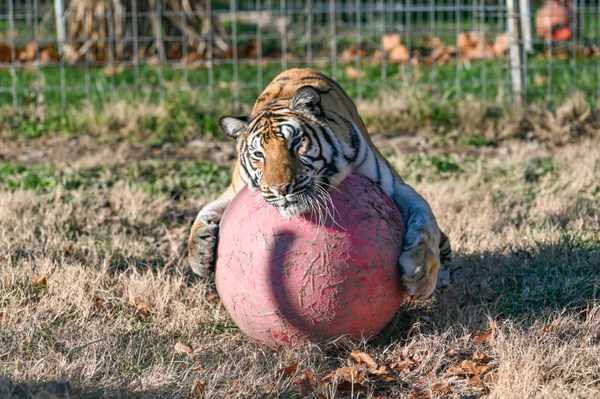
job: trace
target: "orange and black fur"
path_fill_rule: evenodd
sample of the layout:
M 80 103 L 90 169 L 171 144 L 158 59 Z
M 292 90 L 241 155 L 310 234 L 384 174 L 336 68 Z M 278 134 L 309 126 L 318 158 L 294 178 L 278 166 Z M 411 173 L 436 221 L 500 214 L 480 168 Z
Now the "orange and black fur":
M 373 144 L 353 102 L 335 81 L 312 69 L 290 69 L 277 76 L 260 95 L 247 119 L 221 117 L 220 124 L 225 133 L 237 140 L 238 158 L 234 168 L 231 185 L 219 198 L 205 206 L 199 213 L 191 230 L 189 241 L 189 260 L 193 270 L 200 275 L 208 274 L 214 263 L 219 224 L 222 214 L 237 192 L 245 185 L 260 191 L 265 200 L 285 216 L 299 214 L 311 209 L 319 198 L 354 170 L 380 185 L 400 209 L 407 228 L 404 245 L 398 262 L 407 293 L 416 299 L 428 297 L 435 288 L 441 261 L 450 257 L 450 246 L 447 237 L 440 231 L 431 209 L 425 200 L 405 183 Z

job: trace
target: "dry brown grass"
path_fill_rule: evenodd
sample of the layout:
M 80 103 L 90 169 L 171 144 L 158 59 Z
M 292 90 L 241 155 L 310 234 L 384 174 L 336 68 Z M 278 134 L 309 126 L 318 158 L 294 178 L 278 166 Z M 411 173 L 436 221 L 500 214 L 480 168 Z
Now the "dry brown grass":
M 125 185 L 88 189 L 67 189 L 59 185 L 46 192 L 20 189 L 0 192 L 0 397 L 197 397 L 200 389 L 207 398 L 238 397 L 302 397 L 310 387 L 312 397 L 350 397 L 335 380 L 311 387 L 302 381 L 305 369 L 314 372 L 316 382 L 337 368 L 355 363 L 348 355 L 357 348 L 372 355 L 379 364 L 387 366 L 394 379 L 386 381 L 369 374 L 358 397 L 387 397 L 596 398 L 600 396 L 600 222 L 599 199 L 600 153 L 595 135 L 559 146 L 540 141 L 507 141 L 498 146 L 446 154 L 450 164 L 403 154 L 392 139 L 377 139 L 403 174 L 429 199 L 454 245 L 455 284 L 424 303 L 406 305 L 380 337 L 368 342 L 354 343 L 344 340 L 274 352 L 249 341 L 234 326 L 210 288 L 190 276 L 185 260 L 186 234 L 195 212 L 209 198 L 179 199 Z M 129 146 L 118 152 L 97 143 L 97 156 L 86 150 L 64 162 L 59 146 L 40 158 L 57 168 L 83 169 L 115 163 L 128 164 Z M 482 359 L 487 368 L 479 380 L 456 370 L 465 360 Z M 276 370 L 298 362 L 298 371 L 284 376 Z M 475 335 L 495 325 L 493 333 L 478 342 Z M 193 354 L 175 350 L 178 343 L 190 345 Z

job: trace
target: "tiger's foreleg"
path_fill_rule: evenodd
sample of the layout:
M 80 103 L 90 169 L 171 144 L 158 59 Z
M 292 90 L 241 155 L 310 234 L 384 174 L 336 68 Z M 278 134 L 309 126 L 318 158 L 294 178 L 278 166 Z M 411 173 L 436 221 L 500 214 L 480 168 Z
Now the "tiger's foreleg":
M 191 229 L 190 236 L 188 242 L 188 261 L 194 273 L 206 277 L 214 270 L 214 265 L 216 258 L 216 252 L 218 240 L 219 226 L 220 221 L 225 210 L 233 199 L 236 193 L 232 184 L 219 197 L 202 208 L 198 214 Z
M 449 260 L 450 252 L 449 242 L 445 234 L 441 232 L 431 209 L 427 202 L 411 187 L 401 182 L 396 182 L 392 198 L 402 213 L 407 229 L 403 248 L 399 261 L 399 266 L 402 272 L 403 284 L 407 290 L 407 294 L 411 295 L 415 299 L 427 298 L 435 290 L 442 261 Z

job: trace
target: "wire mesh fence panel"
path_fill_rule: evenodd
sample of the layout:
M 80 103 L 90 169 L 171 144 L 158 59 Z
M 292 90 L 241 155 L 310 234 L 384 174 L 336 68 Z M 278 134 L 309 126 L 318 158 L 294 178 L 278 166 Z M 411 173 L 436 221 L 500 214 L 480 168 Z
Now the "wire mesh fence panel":
M 256 0 L 250 1 L 164 0 L 3 0 L 0 4 L 0 103 L 15 106 L 77 106 L 126 100 L 157 101 L 173 92 L 192 92 L 204 100 L 207 107 L 241 111 L 249 106 L 269 80 L 285 68 L 312 66 L 332 76 L 355 98 L 362 99 L 409 90 L 436 99 L 460 100 L 470 98 L 492 101 L 511 101 L 516 83 L 511 79 L 510 46 L 516 46 L 524 100 L 555 103 L 577 91 L 582 92 L 590 102 L 600 100 L 600 2 L 596 0 L 505 0 L 499 1 L 477 0 L 324 0 Z M 518 23 L 509 30 L 509 4 Z

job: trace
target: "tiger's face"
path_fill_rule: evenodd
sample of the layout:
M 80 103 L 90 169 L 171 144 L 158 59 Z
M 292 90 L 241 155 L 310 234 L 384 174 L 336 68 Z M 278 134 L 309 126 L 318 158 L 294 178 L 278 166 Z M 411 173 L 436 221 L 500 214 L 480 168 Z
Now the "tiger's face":
M 229 135 L 237 139 L 241 176 L 250 187 L 261 191 L 266 202 L 273 206 L 285 217 L 301 214 L 311 210 L 323 215 L 331 201 L 328 189 L 346 177 L 348 163 L 340 157 L 329 137 L 331 132 L 322 119 L 322 111 L 319 104 L 320 96 L 314 88 L 307 86 L 298 90 L 292 99 L 278 99 L 268 104 L 248 121 L 231 117 L 223 117 L 220 121 L 222 129 Z

